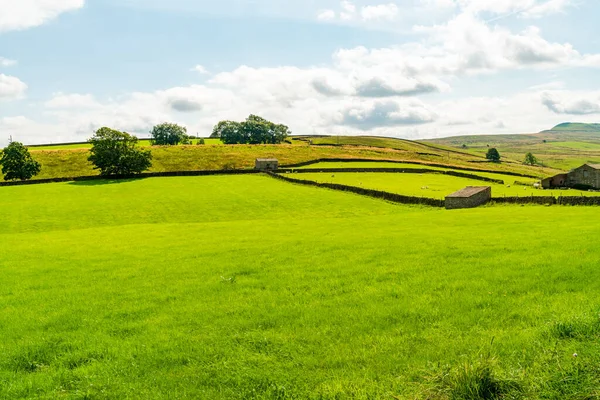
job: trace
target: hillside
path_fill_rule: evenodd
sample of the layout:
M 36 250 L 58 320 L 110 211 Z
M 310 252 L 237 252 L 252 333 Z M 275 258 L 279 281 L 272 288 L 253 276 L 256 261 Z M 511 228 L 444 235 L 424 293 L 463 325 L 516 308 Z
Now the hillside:
M 442 138 L 422 141 L 427 144 L 437 146 L 448 146 L 468 152 L 474 155 L 483 156 L 491 146 L 498 149 L 503 157 L 513 160 L 522 161 L 528 152 L 533 153 L 542 165 L 553 168 L 568 170 L 587 162 L 594 163 L 600 163 L 600 124 L 563 123 L 550 130 L 532 134 L 480 135 L 471 135 Z
M 501 164 L 488 164 L 481 155 L 442 146 L 391 138 L 341 136 L 337 137 L 304 137 L 292 137 L 292 144 L 276 145 L 219 145 L 215 144 L 165 147 L 152 147 L 153 165 L 150 171 L 155 172 L 233 169 L 244 169 L 253 168 L 255 159 L 262 157 L 277 157 L 282 165 L 295 164 L 325 158 L 353 158 L 383 160 L 410 161 L 502 171 L 513 172 L 541 177 L 557 172 L 553 168 L 526 167 L 517 161 L 508 160 Z M 73 148 L 68 143 L 54 146 L 30 147 L 31 155 L 42 164 L 42 172 L 36 179 L 85 176 L 98 174 L 87 160 L 89 153 L 87 148 Z

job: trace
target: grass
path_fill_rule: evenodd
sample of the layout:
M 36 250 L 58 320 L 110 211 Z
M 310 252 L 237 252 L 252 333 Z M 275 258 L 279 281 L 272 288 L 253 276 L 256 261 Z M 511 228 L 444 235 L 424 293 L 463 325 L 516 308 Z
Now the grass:
M 491 207 L 450 212 L 438 209 L 400 206 L 360 196 L 290 184 L 261 176 L 223 176 L 70 183 L 0 188 L 0 302 L 0 399 L 84 399 L 143 398 L 214 399 L 485 399 L 485 394 L 465 398 L 462 393 L 485 384 L 504 398 L 549 399 L 589 399 L 598 397 L 600 354 L 598 321 L 600 286 L 596 243 L 590 239 L 600 234 L 596 208 L 558 207 Z
M 523 197 L 532 196 L 599 196 L 600 192 L 588 192 L 573 190 L 540 190 L 533 187 L 510 184 L 503 185 L 472 179 L 432 173 L 425 174 L 393 173 L 304 173 L 292 175 L 297 179 L 310 180 L 322 183 L 334 183 L 384 191 L 405 195 L 440 199 L 467 186 L 491 186 L 493 197 L 514 196 L 519 196 Z M 527 182 L 533 181 L 526 178 L 518 178 L 496 174 L 485 174 L 500 179 L 507 178 L 509 183 L 515 180 Z
M 152 147 L 153 161 L 151 172 L 230 169 L 253 168 L 257 157 L 277 157 L 282 165 L 299 163 L 322 158 L 364 158 L 369 159 L 432 162 L 441 162 L 456 166 L 478 167 L 482 165 L 469 162 L 474 158 L 461 154 L 450 153 L 446 158 L 422 155 L 415 151 L 367 147 L 327 147 L 300 145 L 227 145 L 215 146 L 209 145 L 201 146 L 194 145 L 190 146 Z M 64 150 L 31 150 L 32 156 L 43 165 L 37 179 L 94 175 L 98 174 L 87 160 L 89 153 L 87 149 L 68 149 Z M 543 176 L 559 173 L 555 170 L 547 170 L 512 164 L 484 164 L 486 168 L 525 173 Z

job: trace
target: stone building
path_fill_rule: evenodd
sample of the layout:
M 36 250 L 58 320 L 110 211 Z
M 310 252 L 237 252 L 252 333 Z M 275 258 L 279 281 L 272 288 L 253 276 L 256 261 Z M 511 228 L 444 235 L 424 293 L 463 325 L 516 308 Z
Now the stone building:
M 542 180 L 541 185 L 544 189 L 557 188 L 562 187 L 566 187 L 568 184 L 568 174 L 564 173 L 563 174 L 559 174 L 555 176 L 546 178 Z
M 255 165 L 255 169 L 264 171 L 277 170 L 279 166 L 278 160 L 273 158 L 271 159 L 262 159 L 258 158 L 260 159 L 256 159 Z
M 491 187 L 487 186 L 478 187 L 470 186 L 447 196 L 445 200 L 445 205 L 446 209 L 452 209 L 473 208 L 484 204 L 491 200 Z
M 578 187 L 587 188 L 600 189 L 600 164 L 586 164 L 582 166 L 573 170 L 568 173 L 568 187 Z
M 566 174 L 561 174 L 542 180 L 542 187 L 546 189 L 563 187 L 578 188 L 585 188 L 600 189 L 600 164 L 585 164 L 573 170 Z

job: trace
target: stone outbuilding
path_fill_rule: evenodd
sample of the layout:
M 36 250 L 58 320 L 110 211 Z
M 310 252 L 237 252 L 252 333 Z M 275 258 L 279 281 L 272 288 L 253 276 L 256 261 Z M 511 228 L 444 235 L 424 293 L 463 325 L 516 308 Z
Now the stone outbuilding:
M 584 164 L 584 165 L 569 172 L 568 175 L 568 186 L 575 188 L 581 188 L 600 189 L 600 164 Z
M 474 208 L 487 203 L 492 197 L 491 187 L 487 186 L 470 186 L 447 196 L 445 200 L 445 205 L 446 209 L 451 209 Z
M 546 178 L 541 181 L 541 184 L 542 188 L 547 189 L 553 188 L 566 187 L 568 184 L 568 174 L 564 173 L 563 174 L 559 174 L 555 176 Z
M 265 159 L 258 158 L 260 159 L 256 159 L 255 165 L 255 169 L 257 170 L 268 171 L 273 171 L 278 169 L 279 165 L 278 160 L 273 158 L 268 158 L 270 159 L 264 158 Z

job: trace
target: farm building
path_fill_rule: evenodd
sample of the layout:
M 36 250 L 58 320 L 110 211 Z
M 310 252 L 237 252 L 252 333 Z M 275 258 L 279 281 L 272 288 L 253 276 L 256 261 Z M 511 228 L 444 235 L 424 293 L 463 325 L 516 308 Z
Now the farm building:
M 276 159 L 256 159 L 255 168 L 255 169 L 260 170 L 277 170 L 279 166 L 278 160 Z
M 484 204 L 491 200 L 491 187 L 487 186 L 478 187 L 470 186 L 447 196 L 445 200 L 445 205 L 446 209 L 452 209 L 473 208 Z
M 568 174 L 564 173 L 566 174 L 559 174 L 555 176 L 546 178 L 542 180 L 541 185 L 544 189 L 554 188 L 559 187 L 565 187 L 568 183 Z
M 600 189 L 600 164 L 585 164 L 573 170 L 566 174 L 561 174 L 542 180 L 542 187 L 546 189 L 561 187 L 568 187 L 575 188 L 579 187 L 584 188 L 589 188 Z

